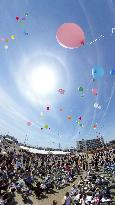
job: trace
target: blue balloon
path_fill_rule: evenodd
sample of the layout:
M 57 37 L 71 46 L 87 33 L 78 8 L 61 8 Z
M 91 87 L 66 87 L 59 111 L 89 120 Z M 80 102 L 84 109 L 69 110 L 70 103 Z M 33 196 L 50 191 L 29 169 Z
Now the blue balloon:
M 104 70 L 103 67 L 99 66 L 94 66 L 92 69 L 92 73 L 93 79 L 95 79 L 102 78 L 104 74 Z
M 110 71 L 110 75 L 115 75 L 115 69 L 111 69 Z

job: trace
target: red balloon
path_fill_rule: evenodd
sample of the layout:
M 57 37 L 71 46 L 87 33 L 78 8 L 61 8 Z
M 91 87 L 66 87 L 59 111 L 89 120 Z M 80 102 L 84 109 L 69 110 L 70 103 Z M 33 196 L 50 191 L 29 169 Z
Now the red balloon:
M 19 20 L 19 16 L 16 16 L 16 20 L 18 21 Z
M 94 124 L 93 127 L 93 129 L 96 129 L 97 128 L 97 124 Z
M 64 23 L 64 24 L 60 26 L 57 32 L 56 37 L 57 40 L 60 45 L 67 48 L 72 49 L 77 48 L 83 45 L 84 45 L 85 39 L 84 33 L 80 26 L 74 23 Z

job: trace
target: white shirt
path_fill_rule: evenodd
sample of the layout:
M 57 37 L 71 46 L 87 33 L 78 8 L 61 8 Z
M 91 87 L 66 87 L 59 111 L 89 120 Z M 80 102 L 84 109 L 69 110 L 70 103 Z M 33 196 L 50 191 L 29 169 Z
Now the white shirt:
M 80 199 L 80 203 L 81 205 L 85 205 L 85 200 L 84 199 Z
M 85 201 L 87 202 L 85 203 L 90 202 L 92 201 L 92 196 L 87 196 Z
M 74 201 L 78 201 L 80 198 L 80 194 L 78 194 L 74 197 Z

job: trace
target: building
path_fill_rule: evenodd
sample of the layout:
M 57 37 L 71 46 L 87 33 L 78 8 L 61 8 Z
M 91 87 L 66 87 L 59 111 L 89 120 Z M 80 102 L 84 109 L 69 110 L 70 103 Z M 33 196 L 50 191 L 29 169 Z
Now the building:
M 76 147 L 77 151 L 81 152 L 95 150 L 103 147 L 104 146 L 104 142 L 103 137 L 98 137 L 94 139 L 86 140 L 82 139 L 81 141 L 77 141 L 77 146 Z
M 109 143 L 109 145 L 111 148 L 115 148 L 115 140 L 111 140 Z

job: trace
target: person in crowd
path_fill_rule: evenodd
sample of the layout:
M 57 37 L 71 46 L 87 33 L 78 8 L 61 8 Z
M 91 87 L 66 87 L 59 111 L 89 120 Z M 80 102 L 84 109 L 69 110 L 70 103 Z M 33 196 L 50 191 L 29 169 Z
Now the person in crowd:
M 66 193 L 64 197 L 64 201 L 63 205 L 71 205 L 72 204 L 72 200 L 69 194 L 69 192 L 66 192 Z

